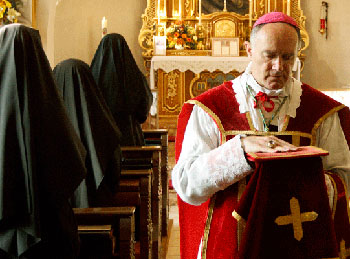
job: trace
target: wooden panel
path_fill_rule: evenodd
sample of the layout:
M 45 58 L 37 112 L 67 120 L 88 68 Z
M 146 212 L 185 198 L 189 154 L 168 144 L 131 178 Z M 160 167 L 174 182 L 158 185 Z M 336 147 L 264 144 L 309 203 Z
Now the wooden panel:
M 177 120 L 182 107 L 185 102 L 203 93 L 208 90 L 221 84 L 225 81 L 228 81 L 233 79 L 240 75 L 240 72 L 233 70 L 226 74 L 220 71 L 210 72 L 206 71 L 196 74 L 190 71 L 180 72 L 177 70 L 167 73 L 159 69 L 158 76 L 157 86 L 159 94 L 158 99 L 158 105 L 159 127 L 164 128 L 169 130 L 169 136 L 176 136 Z

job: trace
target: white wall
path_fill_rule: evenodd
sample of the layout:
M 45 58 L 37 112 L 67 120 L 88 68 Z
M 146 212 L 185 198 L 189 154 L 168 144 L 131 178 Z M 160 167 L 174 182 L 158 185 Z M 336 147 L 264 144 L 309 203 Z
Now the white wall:
M 108 33 L 116 32 L 124 36 L 140 68 L 144 69 L 141 53 L 141 49 L 138 43 L 138 35 L 142 25 L 141 15 L 146 7 L 146 0 L 105 0 L 101 1 L 89 0 L 37 0 L 37 26 L 40 31 L 45 49 L 52 66 L 67 58 L 78 58 L 90 64 L 97 47 L 101 39 L 101 20 L 104 15 L 108 21 Z
M 320 89 L 326 89 L 341 88 L 347 85 L 350 89 L 350 4 L 350 0 L 328 0 L 329 7 L 328 12 L 328 38 L 318 32 L 320 15 L 320 9 L 322 0 L 301 0 L 301 7 L 304 13 L 307 18 L 306 23 L 306 28 L 310 37 L 310 47 L 305 51 L 306 57 L 305 66 L 303 71 L 302 81 L 309 84 L 315 88 Z

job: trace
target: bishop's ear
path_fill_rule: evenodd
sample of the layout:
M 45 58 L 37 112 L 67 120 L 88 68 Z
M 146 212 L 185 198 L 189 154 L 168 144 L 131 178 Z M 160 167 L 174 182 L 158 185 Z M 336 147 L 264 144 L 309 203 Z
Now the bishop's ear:
M 251 59 L 252 53 L 251 43 L 249 41 L 245 41 L 244 44 L 248 57 L 250 57 Z

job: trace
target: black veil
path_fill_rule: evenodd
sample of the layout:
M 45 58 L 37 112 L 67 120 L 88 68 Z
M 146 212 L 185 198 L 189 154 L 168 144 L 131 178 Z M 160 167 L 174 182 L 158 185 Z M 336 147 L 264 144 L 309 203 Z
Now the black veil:
M 143 74 L 139 69 L 127 44 L 123 36 L 119 34 L 114 33 L 112 34 L 107 34 L 101 41 L 96 52 L 91 65 L 92 74 L 105 99 L 108 106 L 122 134 L 122 145 L 144 145 L 143 135 L 140 124 L 146 120 L 153 98 L 147 82 Z
M 73 213 L 68 201 L 71 196 L 86 174 L 85 163 L 85 150 L 74 130 L 69 120 L 62 100 L 56 87 L 50 66 L 42 47 L 39 32 L 34 29 L 17 24 L 0 27 L 0 258 L 22 257 L 27 258 L 41 258 L 49 253 L 49 258 L 74 258 L 78 251 L 78 241 L 77 228 Z
M 71 200 L 72 206 L 81 208 L 95 206 L 100 206 L 96 200 L 97 190 L 105 177 L 104 183 L 108 185 L 111 192 L 115 191 L 118 184 L 121 168 L 120 132 L 116 125 L 100 91 L 97 87 L 88 65 L 82 61 L 75 59 L 68 59 L 60 63 L 55 67 L 54 72 L 58 87 L 61 91 L 68 113 L 74 127 L 87 151 L 86 165 L 87 169 L 87 177 L 83 181 L 75 192 L 74 196 Z

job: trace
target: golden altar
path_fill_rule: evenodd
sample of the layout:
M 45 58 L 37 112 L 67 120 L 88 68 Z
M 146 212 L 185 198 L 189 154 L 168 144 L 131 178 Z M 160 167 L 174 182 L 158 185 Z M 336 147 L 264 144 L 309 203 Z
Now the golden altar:
M 305 57 L 304 51 L 309 46 L 309 37 L 305 28 L 305 17 L 300 7 L 301 0 L 147 0 L 147 6 L 142 16 L 143 24 L 139 36 L 139 43 L 141 47 L 145 66 L 150 76 L 151 89 L 157 96 L 156 122 L 149 127 L 169 128 L 169 135 L 174 136 L 176 129 L 177 117 L 184 102 L 225 81 L 233 79 L 243 72 L 248 62 L 244 47 L 244 42 L 249 40 L 250 32 L 253 24 L 259 17 L 271 11 L 281 11 L 293 17 L 301 29 L 302 46 L 298 54 L 302 70 Z M 180 20 L 185 25 L 195 28 L 197 35 L 202 41 L 200 47 L 180 49 L 170 48 L 167 44 L 166 56 L 154 56 L 154 36 L 167 34 L 167 29 Z M 212 57 L 212 41 L 216 38 L 238 38 L 239 57 Z M 225 62 L 229 60 L 233 63 L 230 68 L 220 66 L 220 62 Z M 186 69 L 185 62 L 190 68 Z M 216 69 L 212 62 L 216 63 Z

